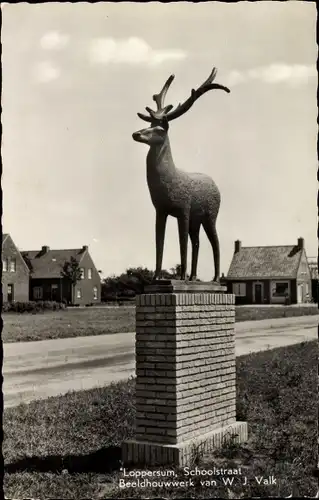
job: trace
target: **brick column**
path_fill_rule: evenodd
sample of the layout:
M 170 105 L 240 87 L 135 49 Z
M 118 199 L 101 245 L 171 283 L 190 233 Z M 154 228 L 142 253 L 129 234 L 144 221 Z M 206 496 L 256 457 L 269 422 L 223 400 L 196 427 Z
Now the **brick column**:
M 184 466 L 190 463 L 194 449 L 206 452 L 221 445 L 224 436 L 237 435 L 237 440 L 241 442 L 247 439 L 247 423 L 236 421 L 236 379 L 234 327 L 235 323 L 234 295 L 222 293 L 223 288 L 213 284 L 195 283 L 190 285 L 176 281 L 160 285 L 153 285 L 146 294 L 136 297 L 136 439 L 122 444 L 124 463 L 153 465 L 158 464 L 173 464 Z

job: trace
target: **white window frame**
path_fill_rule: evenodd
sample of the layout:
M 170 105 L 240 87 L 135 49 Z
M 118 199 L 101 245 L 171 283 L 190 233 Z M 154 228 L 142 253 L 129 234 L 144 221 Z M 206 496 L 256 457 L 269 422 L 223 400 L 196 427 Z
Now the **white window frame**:
M 92 269 L 90 268 L 88 268 L 88 279 L 92 279 Z
M 10 261 L 10 272 L 16 272 L 16 260 L 15 258 L 11 258 Z
M 85 269 L 81 267 L 80 269 L 81 275 L 81 279 L 80 277 L 81 280 L 85 279 Z
M 82 293 L 80 288 L 77 288 L 76 294 L 76 298 L 79 299 L 83 298 L 82 297 Z
M 7 272 L 9 268 L 8 264 L 8 260 L 6 257 L 5 260 L 4 258 L 2 262 L 3 264 L 3 272 Z
M 244 282 L 237 282 L 232 284 L 232 293 L 239 297 L 246 297 L 246 283 Z
M 37 286 L 33 288 L 33 298 L 36 299 L 42 299 L 43 297 L 43 287 L 41 286 Z
M 94 300 L 98 300 L 98 289 L 97 287 L 93 287 L 93 298 Z

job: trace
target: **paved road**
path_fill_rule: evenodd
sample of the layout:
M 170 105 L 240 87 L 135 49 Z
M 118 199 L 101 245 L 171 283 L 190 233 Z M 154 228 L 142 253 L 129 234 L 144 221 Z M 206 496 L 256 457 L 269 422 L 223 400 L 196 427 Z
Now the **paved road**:
M 135 373 L 134 346 L 134 333 L 106 335 L 20 343 L 4 343 L 4 364 L 3 368 L 4 384 L 3 388 L 5 407 L 13 406 L 23 402 L 27 403 L 34 399 L 41 399 L 75 390 L 87 389 L 104 385 L 127 378 Z M 307 316 L 295 318 L 284 318 L 278 319 L 236 323 L 236 356 L 248 353 L 300 342 L 317 338 L 317 328 L 319 316 Z

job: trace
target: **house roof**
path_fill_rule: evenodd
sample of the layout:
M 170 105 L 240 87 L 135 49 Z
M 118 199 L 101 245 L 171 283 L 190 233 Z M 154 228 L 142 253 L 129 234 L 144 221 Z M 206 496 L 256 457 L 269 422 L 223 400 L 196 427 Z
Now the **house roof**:
M 3 233 L 2 236 L 2 244 L 3 244 L 5 240 L 9 235 L 8 233 Z
M 234 254 L 228 273 L 227 278 L 245 278 L 249 279 L 276 278 L 296 278 L 302 251 L 297 245 L 291 245 L 289 246 L 272 246 L 250 247 L 242 247 L 238 252 Z
M 71 249 L 53 250 L 49 249 L 46 253 L 41 250 L 21 251 L 21 253 L 25 260 L 31 264 L 32 268 L 32 278 L 44 279 L 47 278 L 61 278 L 61 271 L 63 266 L 66 261 L 70 261 L 71 257 L 74 257 L 79 263 L 86 250 L 82 248 L 80 249 Z

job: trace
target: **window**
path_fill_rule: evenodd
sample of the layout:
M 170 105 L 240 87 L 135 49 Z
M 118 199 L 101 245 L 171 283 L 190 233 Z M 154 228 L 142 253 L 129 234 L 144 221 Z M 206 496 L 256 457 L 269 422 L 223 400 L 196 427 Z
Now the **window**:
M 3 269 L 4 273 L 6 271 L 8 271 L 8 259 L 3 259 Z
M 89 268 L 88 271 L 88 279 L 92 279 L 92 269 Z
M 246 296 L 246 283 L 233 283 L 232 287 L 233 293 L 237 296 Z
M 97 287 L 94 287 L 93 290 L 93 296 L 94 300 L 97 300 L 98 298 L 98 291 Z
M 34 299 L 42 299 L 43 297 L 43 291 L 42 287 L 38 286 L 40 287 L 34 287 L 33 291 L 33 295 Z
M 77 289 L 77 296 L 76 294 L 77 298 L 77 299 L 81 299 L 82 298 L 81 289 Z
M 79 279 L 84 279 L 85 277 L 85 273 L 84 268 L 80 268 L 80 271 L 81 275 L 80 273 L 81 278 Z
M 7 287 L 7 301 L 11 303 L 12 302 L 14 301 L 14 285 L 12 284 L 8 284 Z
M 274 282 L 272 288 L 272 297 L 284 297 L 289 294 L 289 283 L 287 282 Z
M 51 289 L 53 290 L 54 289 L 58 289 L 58 285 L 56 284 L 51 284 Z
M 10 264 L 10 272 L 16 272 L 16 261 L 15 259 L 11 259 Z

